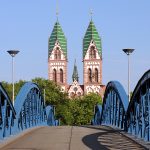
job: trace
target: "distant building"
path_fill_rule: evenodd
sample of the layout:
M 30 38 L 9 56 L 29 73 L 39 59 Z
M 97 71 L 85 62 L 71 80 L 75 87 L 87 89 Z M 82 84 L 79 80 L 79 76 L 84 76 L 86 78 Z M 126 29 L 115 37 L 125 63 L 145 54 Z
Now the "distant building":
M 76 61 L 75 61 L 73 73 L 72 78 L 73 82 L 70 86 L 67 82 L 67 62 L 68 64 L 67 57 L 67 41 L 63 31 L 57 19 L 49 39 L 48 48 L 48 74 L 49 80 L 52 80 L 61 86 L 62 90 L 68 92 L 68 96 L 71 97 L 81 96 L 85 94 L 87 94 L 91 92 L 97 93 L 103 96 L 104 91 L 106 86 L 102 84 L 102 50 L 101 39 L 95 26 L 93 21 L 91 20 L 85 34 L 83 41 L 83 71 L 83 85 L 80 85 L 79 82 L 78 70 L 77 69 Z
M 84 95 L 84 86 L 79 84 L 79 79 L 78 72 L 76 64 L 76 61 L 75 61 L 73 73 L 72 78 L 73 82 L 70 86 L 69 84 L 68 90 L 67 93 L 68 91 L 68 96 L 71 98 L 78 96 L 80 96 Z

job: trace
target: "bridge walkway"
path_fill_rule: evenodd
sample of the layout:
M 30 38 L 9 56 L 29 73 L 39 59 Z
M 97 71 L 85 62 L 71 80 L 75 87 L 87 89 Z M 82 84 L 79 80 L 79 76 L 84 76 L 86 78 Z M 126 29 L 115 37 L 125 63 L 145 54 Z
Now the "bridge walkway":
M 113 128 L 102 126 L 59 126 L 55 127 L 44 127 L 38 128 L 16 139 L 2 148 L 0 149 L 3 150 L 118 150 L 116 149 L 125 150 L 142 150 L 146 149 L 131 139 L 121 134 L 116 130 L 111 129 Z

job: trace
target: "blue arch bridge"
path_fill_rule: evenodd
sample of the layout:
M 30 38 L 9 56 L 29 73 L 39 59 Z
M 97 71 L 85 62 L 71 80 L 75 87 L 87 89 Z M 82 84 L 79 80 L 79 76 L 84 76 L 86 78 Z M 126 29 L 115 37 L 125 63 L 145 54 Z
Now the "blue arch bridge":
M 148 70 L 141 78 L 138 82 L 132 95 L 130 102 L 128 100 L 127 95 L 124 89 L 121 84 L 117 81 L 110 81 L 107 85 L 102 105 L 97 105 L 95 108 L 95 113 L 92 121 L 92 125 L 82 126 L 59 126 L 58 120 L 55 120 L 54 113 L 54 108 L 51 106 L 45 106 L 45 103 L 38 85 L 30 82 L 25 84 L 21 89 L 16 98 L 14 106 L 9 98 L 7 93 L 1 84 L 0 85 L 0 149 L 7 150 L 7 149 L 20 150 L 41 150 L 39 149 L 48 150 L 55 150 L 59 149 L 64 150 L 77 150 L 75 149 L 83 150 L 90 149 L 95 150 L 124 149 L 150 149 L 150 70 Z

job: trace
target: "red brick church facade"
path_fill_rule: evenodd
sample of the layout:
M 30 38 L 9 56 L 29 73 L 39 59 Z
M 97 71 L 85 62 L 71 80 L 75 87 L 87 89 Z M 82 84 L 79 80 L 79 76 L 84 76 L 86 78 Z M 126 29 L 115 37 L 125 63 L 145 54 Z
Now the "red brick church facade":
M 58 19 L 55 24 L 51 34 L 49 38 L 48 49 L 48 76 L 49 80 L 53 80 L 55 82 L 59 85 L 60 85 L 63 91 L 68 92 L 68 95 L 71 99 L 71 97 L 80 96 L 93 92 L 98 94 L 102 96 L 103 98 L 103 94 L 105 89 L 105 85 L 102 84 L 102 52 L 101 39 L 95 26 L 93 21 L 91 20 L 88 27 L 83 40 L 83 70 L 83 85 L 80 85 L 78 80 L 79 78 L 76 63 L 74 64 L 74 68 L 72 77 L 73 81 L 71 85 L 70 86 L 67 82 L 67 62 L 68 64 L 67 57 L 67 41 L 63 31 L 58 21 Z

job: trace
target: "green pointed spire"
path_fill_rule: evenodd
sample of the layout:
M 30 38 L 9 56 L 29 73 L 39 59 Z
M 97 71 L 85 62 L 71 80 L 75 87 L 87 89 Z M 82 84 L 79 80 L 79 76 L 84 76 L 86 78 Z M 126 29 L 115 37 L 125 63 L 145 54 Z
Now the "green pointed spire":
M 102 50 L 101 39 L 95 26 L 93 20 L 92 22 L 92 18 L 91 20 L 88 27 L 85 35 L 83 41 L 83 59 L 85 56 L 91 41 L 92 39 L 93 41 L 96 45 L 96 47 L 100 56 L 102 55 Z
M 73 83 L 76 79 L 77 83 L 79 80 L 78 72 L 76 64 L 76 60 L 75 60 L 73 73 L 72 77 Z
M 55 45 L 56 41 L 58 41 L 62 50 L 64 53 L 64 54 L 66 57 L 67 59 L 67 41 L 63 31 L 58 21 L 59 20 L 57 20 L 54 26 L 53 30 L 49 39 L 48 47 L 49 55 L 50 55 Z

